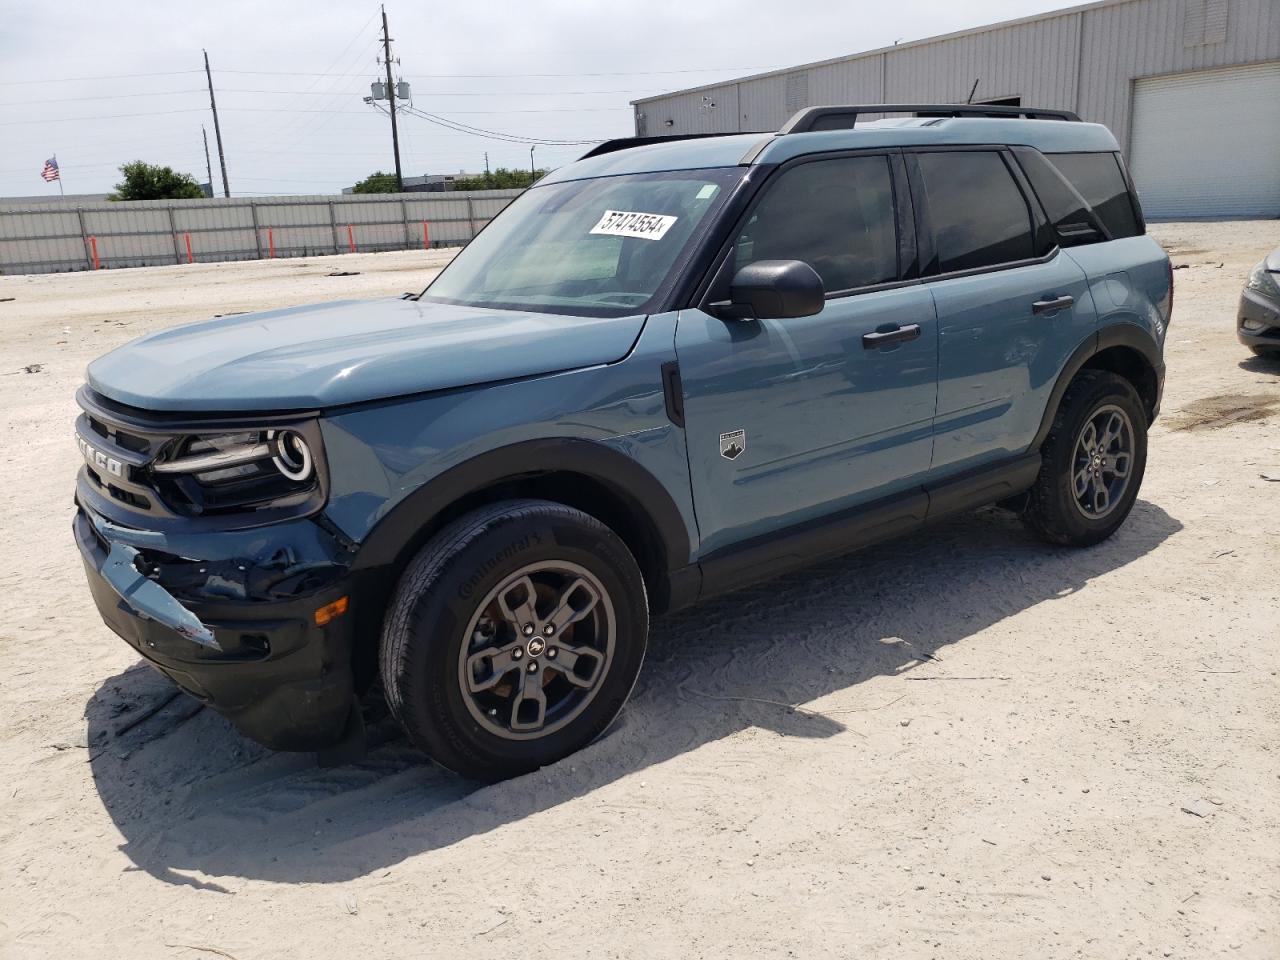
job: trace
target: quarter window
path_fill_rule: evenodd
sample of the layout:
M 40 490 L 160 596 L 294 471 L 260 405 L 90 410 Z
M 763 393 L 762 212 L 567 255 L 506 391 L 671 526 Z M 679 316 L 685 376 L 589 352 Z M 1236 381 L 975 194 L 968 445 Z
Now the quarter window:
M 918 159 L 928 200 L 929 214 L 937 248 L 939 271 L 943 273 L 980 268 L 1028 259 L 1036 256 L 1030 210 L 1020 189 L 999 153 L 984 151 L 955 151 L 920 154 Z
M 1113 239 L 1136 236 L 1140 234 L 1132 202 L 1116 155 L 1108 152 L 1050 154 L 1048 158 L 1091 206 L 1110 232 Z
M 735 241 L 734 270 L 759 260 L 802 260 L 817 270 L 828 293 L 855 289 L 898 279 L 897 236 L 893 199 L 893 186 L 887 156 L 864 156 L 806 162 L 783 172 L 769 188 Z

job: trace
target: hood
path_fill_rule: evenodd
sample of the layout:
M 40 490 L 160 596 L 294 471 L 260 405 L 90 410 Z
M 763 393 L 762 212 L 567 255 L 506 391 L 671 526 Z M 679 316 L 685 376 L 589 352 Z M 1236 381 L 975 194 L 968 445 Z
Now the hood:
M 90 388 L 122 404 L 158 411 L 274 411 L 324 408 L 619 361 L 629 351 L 643 327 L 645 316 L 606 319 L 457 306 L 399 299 L 346 301 L 220 318 L 177 327 L 139 338 L 91 363 L 86 375 Z

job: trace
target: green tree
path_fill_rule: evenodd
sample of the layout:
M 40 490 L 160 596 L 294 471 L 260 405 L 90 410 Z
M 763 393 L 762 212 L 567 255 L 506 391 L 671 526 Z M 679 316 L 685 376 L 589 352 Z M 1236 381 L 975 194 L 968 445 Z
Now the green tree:
M 115 185 L 115 191 L 108 199 L 115 201 L 166 199 L 203 199 L 205 195 L 201 186 L 191 175 L 174 171 L 171 167 L 149 164 L 139 159 L 125 164 L 119 168 L 123 178 L 121 182 Z
M 527 170 L 499 167 L 477 177 L 455 179 L 452 183 L 452 189 L 458 191 L 526 188 L 530 186 L 550 171 L 541 168 L 535 172 Z
M 357 194 L 386 193 L 397 193 L 396 179 L 394 174 L 377 171 L 354 185 L 353 192 Z

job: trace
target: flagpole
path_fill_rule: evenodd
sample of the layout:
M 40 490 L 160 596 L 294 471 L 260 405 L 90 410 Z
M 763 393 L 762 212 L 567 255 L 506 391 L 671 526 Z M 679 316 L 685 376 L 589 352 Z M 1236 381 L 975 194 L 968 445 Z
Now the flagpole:
M 58 180 L 60 192 L 60 196 L 65 196 L 61 174 L 60 166 L 57 165 L 56 152 L 53 156 L 54 163 L 58 173 Z

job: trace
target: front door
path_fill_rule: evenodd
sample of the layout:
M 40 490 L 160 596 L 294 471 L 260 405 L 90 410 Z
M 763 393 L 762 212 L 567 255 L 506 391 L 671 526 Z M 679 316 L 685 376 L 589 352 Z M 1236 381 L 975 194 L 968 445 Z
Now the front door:
M 907 257 L 900 257 L 894 193 L 902 173 L 896 155 L 866 154 L 800 162 L 777 173 L 744 219 L 729 255 L 733 260 L 724 276 L 755 260 L 803 260 L 821 275 L 829 299 L 817 316 L 779 320 L 722 320 L 696 308 L 680 312 L 675 345 L 683 382 L 687 442 L 695 509 L 704 555 L 918 485 L 930 465 L 937 370 L 937 327 L 931 293 L 918 283 L 901 284 Z

